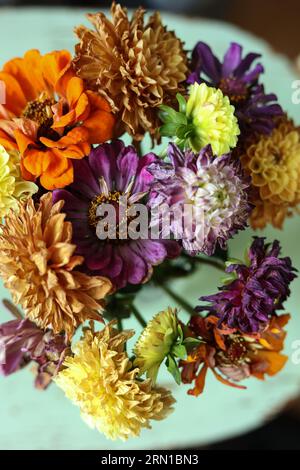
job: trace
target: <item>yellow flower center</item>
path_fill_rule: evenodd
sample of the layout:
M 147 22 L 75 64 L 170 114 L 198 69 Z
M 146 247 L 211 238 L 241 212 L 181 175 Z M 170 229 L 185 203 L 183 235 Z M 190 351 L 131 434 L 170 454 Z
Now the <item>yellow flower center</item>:
M 97 215 L 97 208 L 103 204 L 108 204 L 114 207 L 115 213 L 115 219 L 111 221 L 113 227 L 109 226 L 109 222 L 104 224 L 103 230 L 108 233 L 112 230 L 111 235 L 106 238 L 111 242 L 117 241 L 118 243 L 127 242 L 128 238 L 130 238 L 129 233 L 129 223 L 136 219 L 136 216 L 133 216 L 128 213 L 132 205 L 124 206 L 123 212 L 120 207 L 122 203 L 119 198 L 124 195 L 117 191 L 113 191 L 106 195 L 102 193 L 93 198 L 88 210 L 88 221 L 90 226 L 96 229 L 98 223 L 102 221 L 105 216 Z
M 95 227 L 96 227 L 98 223 L 101 219 L 101 217 L 97 216 L 97 211 L 98 207 L 102 204 L 111 204 L 115 206 L 116 207 L 118 207 L 119 203 L 120 196 L 120 192 L 116 191 L 114 191 L 109 193 L 109 195 L 100 194 L 95 197 L 91 203 L 89 208 L 88 215 L 88 219 L 90 226 Z
M 38 99 L 28 102 L 22 114 L 23 117 L 32 120 L 37 123 L 41 126 L 46 127 L 50 127 L 53 123 L 53 117 L 52 106 L 56 103 L 54 99 L 48 97 L 46 93 L 42 93 Z

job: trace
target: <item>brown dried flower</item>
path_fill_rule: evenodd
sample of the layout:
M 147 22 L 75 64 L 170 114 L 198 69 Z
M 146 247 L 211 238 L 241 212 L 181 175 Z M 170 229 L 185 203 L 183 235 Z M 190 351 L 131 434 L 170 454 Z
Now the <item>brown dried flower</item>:
M 96 90 L 108 100 L 114 112 L 119 113 L 120 118 L 123 122 L 124 129 L 136 140 L 141 140 L 147 130 L 154 138 L 159 124 L 157 113 L 157 107 L 163 103 L 170 104 L 175 100 L 176 93 L 182 90 L 180 84 L 186 79 L 187 69 L 187 59 L 181 42 L 173 32 L 168 31 L 162 23 L 158 12 L 154 13 L 145 25 L 144 20 L 145 9 L 140 8 L 135 11 L 130 21 L 126 9 L 117 4 L 113 3 L 111 8 L 112 22 L 103 13 L 89 14 L 88 18 L 96 30 L 89 29 L 83 26 L 76 27 L 75 31 L 80 41 L 76 46 L 76 56 L 74 60 L 74 65 L 78 75 L 85 80 L 90 88 Z
M 74 254 L 76 246 L 71 243 L 72 235 L 72 224 L 65 221 L 65 214 L 61 213 L 63 202 L 59 202 L 53 205 L 51 193 L 47 193 L 41 199 L 37 209 L 31 198 L 20 204 L 20 209 L 18 213 L 11 211 L 5 219 L 5 225 L 1 225 L 0 246 L 0 273 L 5 285 L 11 292 L 14 302 L 21 305 L 27 317 L 43 329 L 50 328 L 56 333 L 65 331 L 69 339 L 78 325 L 88 319 L 102 320 L 100 312 L 102 305 L 102 300 L 111 289 L 111 282 L 106 278 L 95 276 L 89 276 L 73 269 L 82 264 L 83 258 Z

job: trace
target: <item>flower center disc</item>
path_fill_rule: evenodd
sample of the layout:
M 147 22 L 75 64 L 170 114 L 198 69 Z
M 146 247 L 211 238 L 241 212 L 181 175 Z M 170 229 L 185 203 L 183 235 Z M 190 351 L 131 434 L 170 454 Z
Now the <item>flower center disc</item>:
M 243 82 L 232 77 L 227 77 L 229 78 L 224 78 L 220 81 L 219 86 L 219 87 L 222 91 L 224 95 L 228 96 L 232 104 L 240 104 L 240 103 L 245 101 L 248 97 L 248 91 L 247 87 Z

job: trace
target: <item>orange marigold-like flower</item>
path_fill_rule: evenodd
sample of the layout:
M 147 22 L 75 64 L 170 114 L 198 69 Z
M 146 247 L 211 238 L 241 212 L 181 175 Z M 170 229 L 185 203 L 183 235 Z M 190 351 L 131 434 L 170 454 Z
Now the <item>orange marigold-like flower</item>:
M 115 121 L 107 100 L 92 91 L 85 89 L 82 79 L 77 77 L 71 66 L 71 57 L 68 51 L 55 51 L 42 56 L 38 50 L 30 50 L 21 58 L 14 59 L 6 63 L 0 74 L 0 79 L 5 83 L 6 99 L 5 105 L 0 105 L 0 142 L 7 150 L 16 149 L 20 151 L 22 159 L 22 173 L 24 178 L 28 180 L 35 180 L 38 176 L 42 185 L 47 189 L 61 188 L 73 182 L 73 172 L 72 159 L 81 159 L 90 152 L 90 144 L 101 143 L 111 138 Z
M 243 334 L 233 329 L 222 329 L 217 328 L 218 321 L 217 317 L 210 315 L 205 318 L 198 316 L 193 317 L 190 323 L 190 327 L 203 341 L 191 351 L 186 360 L 181 361 L 182 371 L 182 379 L 184 383 L 194 383 L 194 387 L 188 393 L 197 397 L 204 389 L 207 372 L 211 370 L 217 380 L 226 385 L 237 388 L 246 389 L 239 382 L 251 376 L 261 380 L 265 380 L 265 375 L 274 376 L 284 367 L 288 357 L 281 353 L 283 348 L 286 335 L 284 328 L 290 318 L 289 313 L 278 316 L 274 315 L 265 330 L 258 334 L 253 335 Z
M 279 122 L 277 126 L 269 136 L 261 136 L 258 141 L 247 148 L 241 158 L 242 164 L 244 168 L 250 175 L 252 179 L 252 184 L 255 190 L 253 200 L 255 207 L 251 214 L 250 219 L 251 224 L 254 229 L 263 228 L 269 223 L 277 228 L 281 228 L 286 217 L 292 214 L 295 209 L 300 202 L 300 129 L 295 127 L 292 121 L 285 118 Z
M 107 278 L 96 276 L 89 276 L 74 269 L 82 264 L 83 258 L 74 254 L 76 246 L 71 243 L 72 235 L 72 224 L 65 221 L 65 214 L 60 212 L 64 202 L 59 202 L 53 205 L 51 193 L 47 193 L 41 199 L 37 209 L 31 198 L 20 204 L 18 213 L 11 211 L 5 219 L 5 225 L 1 225 L 0 244 L 0 273 L 5 285 L 11 292 L 14 303 L 21 305 L 27 318 L 34 322 L 43 329 L 50 328 L 56 333 L 65 331 L 68 337 L 72 336 L 76 327 L 87 319 L 101 320 L 100 311 L 103 305 L 102 300 L 111 289 L 111 283 Z
M 89 29 L 83 26 L 77 27 L 75 31 L 80 41 L 76 48 L 76 55 L 74 62 L 78 75 L 86 81 L 88 86 L 96 90 L 108 100 L 114 111 L 118 112 L 126 130 L 136 140 L 141 140 L 148 130 L 152 136 L 156 136 L 159 123 L 157 113 L 158 108 L 162 103 L 171 104 L 175 99 L 176 94 L 181 88 L 181 83 L 185 81 L 187 72 L 187 59 L 180 40 L 163 26 L 159 13 L 154 13 L 149 19 L 147 23 L 144 22 L 145 9 L 140 8 L 135 11 L 131 20 L 128 17 L 126 9 L 117 4 L 113 3 L 111 8 L 112 22 L 103 13 L 89 14 L 88 18 L 96 30 Z

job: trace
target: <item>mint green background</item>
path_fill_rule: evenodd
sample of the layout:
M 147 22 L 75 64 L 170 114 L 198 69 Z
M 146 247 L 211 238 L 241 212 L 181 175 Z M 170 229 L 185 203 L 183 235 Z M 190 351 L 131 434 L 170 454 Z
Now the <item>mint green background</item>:
M 247 391 L 241 391 L 223 386 L 209 375 L 204 396 L 196 399 L 186 394 L 187 386 L 175 386 L 166 374 L 161 373 L 160 383 L 171 388 L 178 402 L 174 413 L 165 421 L 153 424 L 152 430 L 143 431 L 140 439 L 132 439 L 126 443 L 109 441 L 96 431 L 91 430 L 81 421 L 78 408 L 72 405 L 55 385 L 45 393 L 35 390 L 32 385 L 33 376 L 28 368 L 8 378 L 0 378 L 0 449 L 102 449 L 165 448 L 184 447 L 211 442 L 238 434 L 257 426 L 277 411 L 300 390 L 300 365 L 293 364 L 290 359 L 284 371 L 276 377 L 264 382 L 249 379 Z M 0 9 L 0 64 L 13 57 L 22 55 L 27 49 L 38 48 L 44 53 L 54 49 L 66 48 L 72 51 L 74 40 L 72 33 L 73 26 L 85 21 L 81 10 L 56 9 L 46 10 Z M 264 53 L 263 62 L 267 71 L 265 79 L 267 90 L 276 92 L 282 104 L 294 118 L 300 120 L 300 107 L 292 104 L 292 81 L 296 79 L 296 74 L 287 60 L 271 51 L 266 43 L 228 24 L 197 19 L 193 20 L 164 14 L 165 21 L 186 43 L 186 47 L 190 48 L 200 39 L 210 43 L 219 55 L 224 52 L 231 40 L 244 43 L 246 53 L 252 50 Z M 219 273 L 212 268 L 203 268 L 191 277 L 174 282 L 172 287 L 192 304 L 196 304 L 198 296 L 215 292 L 219 279 Z M 292 257 L 294 265 L 300 269 L 299 239 L 300 218 L 296 217 L 287 221 L 282 232 L 270 229 L 263 232 L 270 240 L 277 238 L 281 240 L 284 254 Z M 292 295 L 286 304 L 286 309 L 293 315 L 286 344 L 286 351 L 291 357 L 293 341 L 300 338 L 299 295 L 300 281 L 296 280 L 292 287 Z M 138 297 L 139 308 L 147 318 L 168 305 L 175 305 L 161 291 L 148 288 Z M 229 243 L 232 256 L 242 255 L 245 246 L 250 240 L 252 232 L 248 229 Z M 0 313 L 1 321 L 9 320 L 9 316 L 3 308 Z M 125 326 L 139 329 L 134 320 L 128 320 Z M 1 286 L 0 297 L 7 297 L 8 293 Z

